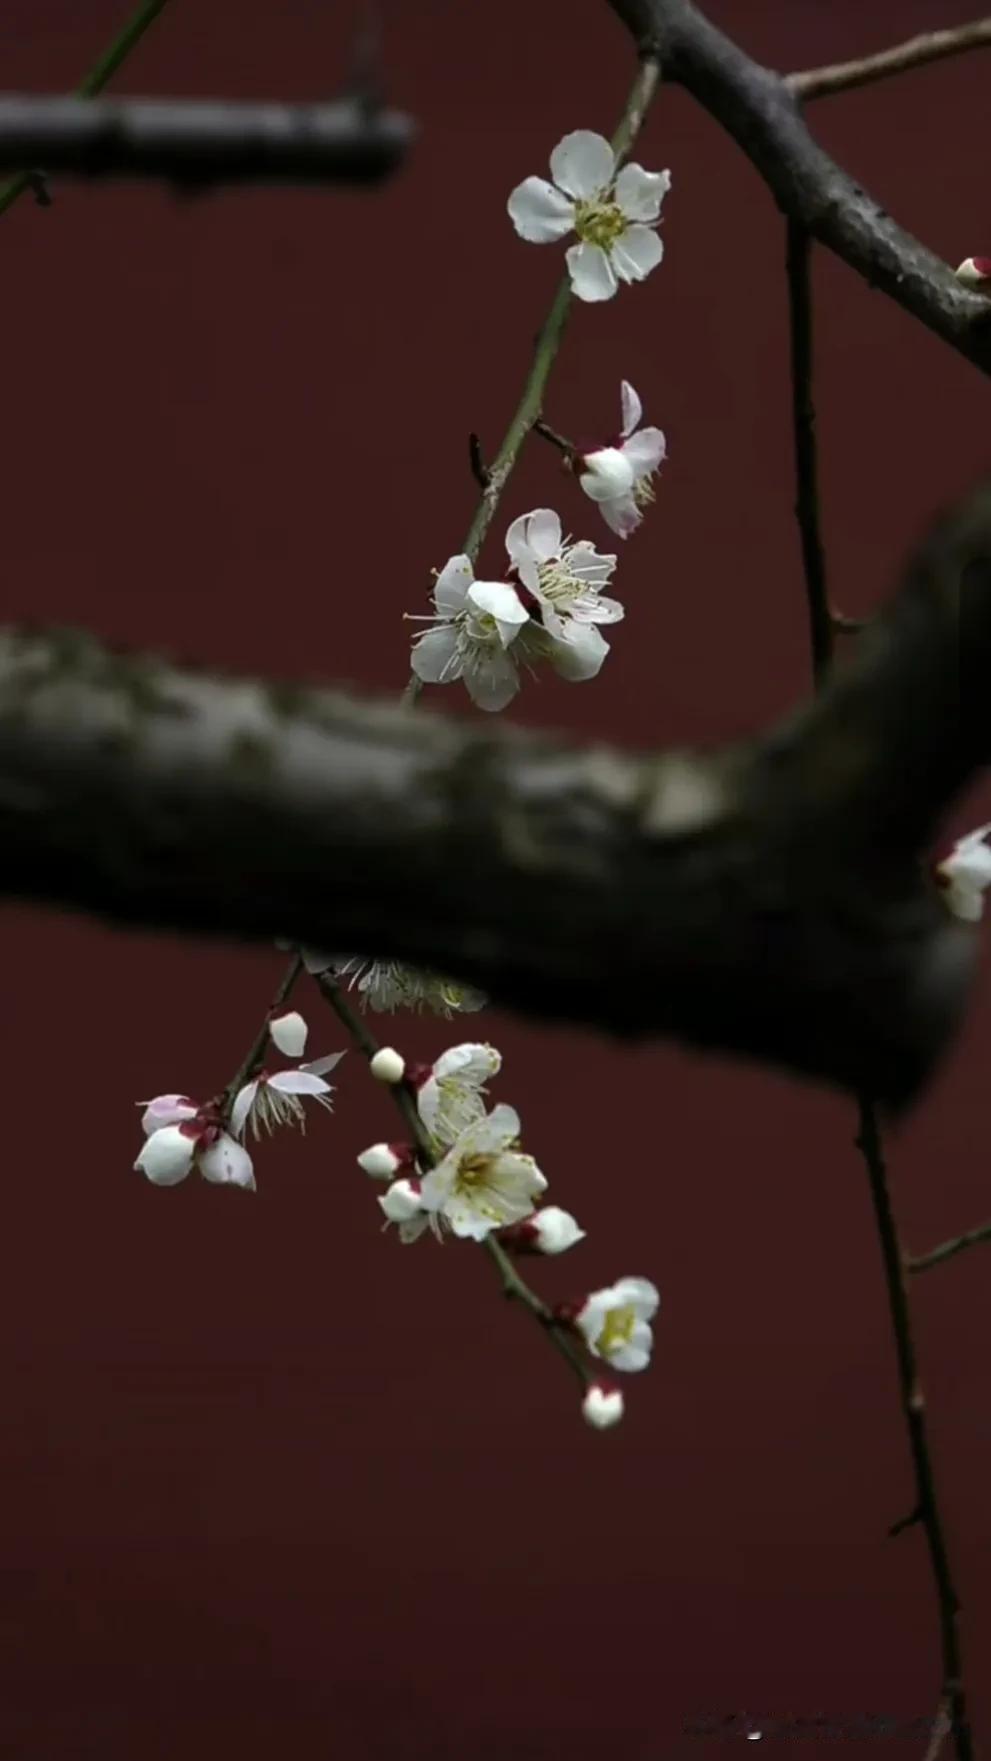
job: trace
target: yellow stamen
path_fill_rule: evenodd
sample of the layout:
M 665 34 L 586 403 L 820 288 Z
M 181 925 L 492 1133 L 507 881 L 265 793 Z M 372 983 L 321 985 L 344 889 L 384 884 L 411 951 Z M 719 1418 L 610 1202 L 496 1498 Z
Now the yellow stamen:
M 614 204 L 591 200 L 577 202 L 575 210 L 575 232 L 582 241 L 608 250 L 627 228 L 629 223 L 619 207 Z

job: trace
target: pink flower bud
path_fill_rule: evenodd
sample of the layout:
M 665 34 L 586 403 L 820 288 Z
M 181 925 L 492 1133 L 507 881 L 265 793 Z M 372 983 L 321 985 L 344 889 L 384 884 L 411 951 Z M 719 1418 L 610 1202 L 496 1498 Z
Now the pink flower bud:
M 179 1183 L 190 1171 L 201 1134 L 199 1127 L 187 1122 L 182 1124 L 171 1124 L 153 1131 L 147 1139 L 134 1165 L 135 1169 L 143 1172 L 152 1183 L 167 1186 Z
M 406 1068 L 405 1061 L 399 1052 L 391 1047 L 383 1047 L 370 1059 L 370 1071 L 374 1078 L 386 1084 L 394 1085 L 402 1081 Z
M 954 272 L 957 279 L 970 288 L 991 295 L 991 257 L 968 257 L 959 264 Z
M 388 1221 L 402 1224 L 409 1222 L 421 1212 L 422 1206 L 420 1181 L 416 1178 L 404 1178 L 394 1182 L 378 1202 Z
M 529 1217 L 503 1231 L 499 1238 L 503 1246 L 515 1254 L 537 1253 L 553 1255 L 566 1251 L 586 1236 L 571 1214 L 557 1206 L 547 1206 L 535 1212 Z
M 411 1168 L 414 1164 L 414 1151 L 412 1145 L 400 1143 L 392 1144 L 382 1142 L 371 1146 L 357 1157 L 358 1164 L 370 1177 L 378 1179 L 391 1179 L 404 1168 Z

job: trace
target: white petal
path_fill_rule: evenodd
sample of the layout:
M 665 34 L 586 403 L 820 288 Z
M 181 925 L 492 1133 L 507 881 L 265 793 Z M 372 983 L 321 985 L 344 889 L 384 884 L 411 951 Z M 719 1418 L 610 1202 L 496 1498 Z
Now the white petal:
M 506 533 L 506 549 L 514 564 L 531 558 L 540 564 L 561 553 L 562 529 L 559 517 L 552 509 L 540 508 L 513 521 Z
M 965 881 L 953 880 L 942 893 L 944 901 L 950 911 L 961 920 L 974 923 L 981 921 L 983 916 L 984 902 L 982 890 Z
M 519 676 L 510 654 L 496 648 L 483 651 L 473 651 L 465 658 L 464 681 L 469 695 L 478 707 L 490 712 L 497 712 L 506 706 L 519 691 Z
M 550 159 L 551 176 L 558 187 L 577 199 L 589 199 L 605 191 L 611 183 L 615 166 L 615 156 L 608 140 L 593 131 L 577 130 L 565 136 L 554 149 Z
M 521 1128 L 519 1114 L 510 1106 L 500 1102 L 485 1119 L 471 1126 L 457 1146 L 462 1153 L 487 1155 L 494 1154 L 508 1147 L 509 1143 L 519 1137 Z
M 278 1049 L 287 1057 L 299 1059 L 304 1051 L 308 1030 L 306 1021 L 298 1011 L 290 1011 L 271 1020 L 269 1024 L 270 1037 Z
M 640 398 L 630 383 L 624 380 L 621 384 L 622 435 L 624 439 L 631 435 L 638 425 L 642 415 L 642 404 Z
M 420 1193 L 420 1183 L 414 1179 L 404 1178 L 393 1183 L 377 1201 L 388 1221 L 398 1223 L 409 1222 L 419 1214 L 423 1209 Z
M 462 675 L 463 657 L 458 651 L 458 634 L 452 625 L 438 630 L 428 632 L 416 639 L 411 650 L 411 666 L 414 674 L 424 682 L 439 684 L 453 682 Z
M 625 441 L 621 450 L 633 468 L 635 480 L 639 480 L 657 469 L 666 455 L 666 441 L 663 432 L 655 427 L 645 427 Z
M 432 595 L 437 612 L 444 618 L 454 618 L 463 607 L 466 595 L 473 578 L 472 566 L 467 556 L 460 554 L 449 559 L 436 578 Z
M 632 462 L 625 456 L 625 448 L 605 447 L 596 449 L 582 458 L 579 470 L 580 486 L 589 498 L 598 502 L 609 500 L 628 494 L 632 489 L 635 480 Z
M 241 1137 L 257 1093 L 259 1080 L 255 1079 L 242 1087 L 234 1101 L 231 1113 L 231 1130 L 234 1136 Z
M 167 1125 L 180 1123 L 193 1118 L 198 1110 L 195 1103 L 187 1096 L 176 1094 L 168 1094 L 155 1097 L 147 1103 L 137 1103 L 144 1106 L 141 1122 L 142 1129 L 146 1136 Z
M 624 1401 L 622 1393 L 617 1389 L 610 1389 L 594 1384 L 589 1387 L 582 1404 L 582 1413 L 587 1423 L 594 1428 L 601 1429 L 609 1428 L 621 1420 L 624 1409 Z
M 387 1178 L 391 1180 L 396 1174 L 401 1165 L 400 1158 L 392 1146 L 384 1141 L 370 1146 L 356 1158 L 358 1164 L 366 1174 L 375 1179 Z
M 453 1047 L 442 1053 L 433 1066 L 433 1076 L 439 1080 L 456 1074 L 463 1082 L 481 1085 L 499 1072 L 502 1064 L 502 1056 L 492 1045 L 472 1042 L 467 1042 Z
M 641 222 L 656 222 L 659 216 L 663 198 L 670 188 L 671 181 L 670 172 L 650 173 L 635 162 L 625 165 L 618 175 L 615 185 L 615 199 L 623 214 L 630 220 Z
M 210 1183 L 229 1184 L 253 1192 L 256 1188 L 251 1157 L 244 1147 L 227 1134 L 223 1134 L 214 1144 L 199 1153 L 197 1162 L 201 1175 Z
M 661 262 L 664 252 L 663 243 L 657 233 L 647 227 L 635 224 L 629 227 L 615 242 L 612 248 L 612 264 L 617 276 L 628 283 L 642 280 Z
M 609 645 L 592 624 L 578 624 L 569 619 L 566 638 L 557 638 L 550 644 L 549 657 L 552 665 L 559 676 L 570 682 L 584 682 L 597 675 L 609 651 Z
M 628 1276 L 621 1279 L 613 1286 L 613 1290 L 622 1303 L 631 1305 L 637 1314 L 648 1321 L 657 1311 L 660 1300 L 659 1292 L 653 1282 L 638 1276 Z
M 573 229 L 574 221 L 573 204 L 547 181 L 532 175 L 515 188 L 508 199 L 507 208 L 517 234 L 530 242 L 551 242 L 561 238 Z
M 500 639 L 505 647 L 512 641 L 522 625 L 528 621 L 529 615 L 514 587 L 506 582 L 476 582 L 469 589 L 468 598 L 470 603 L 480 611 L 491 615 L 495 620 Z
M 196 1137 L 185 1132 L 180 1125 L 168 1125 L 153 1132 L 147 1139 L 134 1165 L 154 1184 L 165 1186 L 176 1184 L 186 1177 L 192 1167 L 196 1146 Z
M 274 1073 L 267 1078 L 268 1086 L 284 1093 L 316 1096 L 327 1094 L 331 1086 L 321 1077 L 315 1074 L 311 1070 L 298 1069 Z
M 583 243 L 569 248 L 565 255 L 572 290 L 576 297 L 586 302 L 597 302 L 611 298 L 617 292 L 617 280 L 606 252 L 600 246 Z
M 972 849 L 983 846 L 988 835 L 991 831 L 991 823 L 982 826 L 967 834 L 954 845 L 954 853 Z
M 606 586 L 615 570 L 618 559 L 615 554 L 598 553 L 593 544 L 587 540 L 582 540 L 569 547 L 565 558 L 568 568 L 581 581 L 598 590 Z
M 628 537 L 641 523 L 643 516 L 632 495 L 627 495 L 611 500 L 598 502 L 599 510 L 611 530 L 622 538 Z
M 346 1049 L 332 1054 L 325 1055 L 318 1059 L 301 1064 L 299 1070 L 318 1076 L 322 1076 L 337 1066 L 346 1054 Z

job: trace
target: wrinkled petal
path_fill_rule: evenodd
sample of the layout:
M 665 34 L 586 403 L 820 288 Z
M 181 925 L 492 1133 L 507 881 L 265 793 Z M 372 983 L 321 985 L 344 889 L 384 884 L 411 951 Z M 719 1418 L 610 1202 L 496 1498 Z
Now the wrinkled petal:
M 496 647 L 472 652 L 466 657 L 464 668 L 464 682 L 469 695 L 478 707 L 490 712 L 497 712 L 506 706 L 518 692 L 520 681 L 511 654 Z
M 610 647 L 593 624 L 578 624 L 569 619 L 565 636 L 555 638 L 550 644 L 549 657 L 554 670 L 567 682 L 583 682 L 597 676 Z
M 242 1136 L 248 1118 L 256 1096 L 259 1084 L 258 1079 L 254 1079 L 240 1089 L 232 1106 L 230 1123 L 233 1134 L 238 1137 Z
M 459 649 L 457 632 L 452 625 L 441 629 L 425 633 L 414 642 L 411 653 L 411 667 L 415 675 L 425 683 L 443 684 L 456 681 L 462 675 L 464 659 Z
M 612 251 L 612 264 L 617 276 L 628 283 L 642 280 L 661 262 L 664 252 L 663 242 L 656 232 L 644 226 L 632 225 L 615 241 Z
M 578 130 L 565 136 L 554 149 L 550 159 L 551 174 L 555 184 L 569 195 L 578 199 L 589 199 L 605 191 L 611 183 L 615 166 L 615 155 L 607 139 L 594 131 Z
M 245 1148 L 225 1132 L 213 1145 L 198 1154 L 197 1163 L 202 1177 L 211 1183 L 227 1184 L 251 1191 L 256 1190 L 252 1160 Z
M 455 1075 L 464 1081 L 479 1084 L 486 1082 L 501 1070 L 502 1058 L 497 1049 L 488 1044 L 470 1042 L 457 1045 L 442 1053 L 433 1066 L 433 1077 L 439 1080 Z
M 627 219 L 638 222 L 656 222 L 659 217 L 662 201 L 671 184 L 670 172 L 650 173 L 635 162 L 625 165 L 618 175 L 615 185 L 615 201 Z
M 269 1026 L 269 1034 L 276 1047 L 284 1055 L 298 1060 L 304 1051 L 308 1030 L 306 1021 L 298 1011 L 291 1011 L 271 1019 Z
M 642 403 L 636 391 L 625 379 L 621 384 L 621 400 L 622 422 L 621 434 L 624 439 L 631 435 L 638 425 L 642 415 Z
M 559 517 L 552 509 L 540 508 L 513 521 L 506 533 L 506 549 L 514 564 L 529 560 L 542 563 L 559 554 L 562 541 L 562 529 Z
M 517 234 L 529 242 L 552 242 L 565 236 L 574 226 L 574 205 L 547 181 L 532 175 L 515 188 L 508 199 L 507 208 Z
M 168 1186 L 178 1183 L 187 1176 L 193 1164 L 196 1147 L 196 1134 L 180 1125 L 168 1125 L 153 1132 L 147 1139 L 133 1167 L 140 1171 L 154 1184 Z
M 632 495 L 629 495 L 598 503 L 601 514 L 612 531 L 622 538 L 628 537 L 640 524 L 643 516 Z
M 580 243 L 569 248 L 565 255 L 572 290 L 576 297 L 586 302 L 597 302 L 611 298 L 617 292 L 617 280 L 608 256 L 600 246 L 585 243 Z
M 180 1123 L 194 1117 L 198 1109 L 196 1105 L 188 1096 L 176 1094 L 168 1094 L 155 1097 L 147 1103 L 137 1103 L 145 1108 L 141 1121 L 141 1128 L 147 1136 L 167 1125 Z
M 666 440 L 662 431 L 655 427 L 648 427 L 640 430 L 624 441 L 621 451 L 633 468 L 635 481 L 638 481 L 658 468 L 666 454 Z
M 500 640 L 505 648 L 515 638 L 521 626 L 528 621 L 529 614 L 513 585 L 503 582 L 476 582 L 469 588 L 468 597 L 470 603 L 480 611 L 491 616 L 495 621 Z
M 445 619 L 454 617 L 463 608 L 467 592 L 473 580 L 472 566 L 467 556 L 459 554 L 449 559 L 436 577 L 432 596 L 439 615 Z
M 617 1281 L 613 1288 L 614 1293 L 622 1303 L 629 1304 L 642 1319 L 648 1320 L 657 1312 L 660 1301 L 660 1293 L 651 1281 L 639 1276 L 626 1276 Z

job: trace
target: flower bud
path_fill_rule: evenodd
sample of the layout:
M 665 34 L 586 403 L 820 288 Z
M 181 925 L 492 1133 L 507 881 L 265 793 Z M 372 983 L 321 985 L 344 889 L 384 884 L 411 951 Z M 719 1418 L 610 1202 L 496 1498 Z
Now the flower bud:
M 134 1168 L 144 1173 L 152 1183 L 164 1186 L 176 1184 L 186 1177 L 192 1167 L 199 1132 L 188 1124 L 171 1124 L 152 1131 L 134 1164 Z
M 503 1231 L 500 1236 L 501 1244 L 513 1253 L 540 1253 L 550 1255 L 562 1253 L 586 1237 L 571 1214 L 557 1206 L 547 1206 L 536 1211 L 529 1217 Z
M 369 1177 L 380 1179 L 392 1179 L 403 1168 L 413 1166 L 413 1150 L 411 1145 L 403 1144 L 390 1144 L 382 1142 L 371 1146 L 357 1157 L 358 1164 Z
M 300 1059 L 305 1048 L 308 1030 L 306 1021 L 298 1011 L 290 1011 L 269 1021 L 269 1031 L 271 1039 L 280 1052 L 287 1057 L 294 1059 Z
M 582 1403 L 582 1413 L 585 1420 L 592 1428 L 603 1429 L 612 1427 L 622 1419 L 624 1411 L 624 1398 L 619 1389 L 603 1383 L 593 1383 L 589 1387 Z
M 209 1182 L 219 1184 L 229 1184 L 250 1191 L 256 1190 L 252 1161 L 246 1149 L 227 1133 L 221 1133 L 214 1143 L 199 1153 L 198 1164 L 201 1175 Z
M 629 460 L 617 447 L 605 447 L 585 455 L 579 459 L 577 468 L 581 487 L 593 501 L 608 501 L 630 494 L 634 484 L 634 470 Z
M 402 1224 L 410 1221 L 419 1214 L 422 1208 L 420 1180 L 415 1178 L 404 1178 L 394 1182 L 383 1196 L 377 1200 L 388 1221 Z
M 405 1061 L 399 1052 L 391 1047 L 382 1047 L 370 1060 L 370 1069 L 373 1077 L 386 1084 L 394 1085 L 402 1081 L 406 1069 Z
M 954 272 L 957 279 L 969 288 L 991 295 L 991 257 L 968 257 L 959 264 Z

